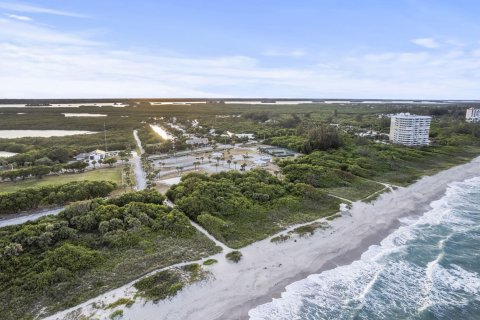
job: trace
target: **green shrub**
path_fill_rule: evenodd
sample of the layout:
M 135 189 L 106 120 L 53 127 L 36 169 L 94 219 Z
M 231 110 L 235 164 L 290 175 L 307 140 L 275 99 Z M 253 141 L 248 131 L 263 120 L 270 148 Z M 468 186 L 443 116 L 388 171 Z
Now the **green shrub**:
M 117 310 L 113 312 L 109 317 L 110 319 L 115 320 L 120 318 L 123 317 L 123 310 Z
M 106 306 L 105 309 L 112 309 L 122 305 L 129 307 L 133 305 L 135 301 L 131 299 L 125 298 L 121 298 Z
M 100 197 L 105 197 L 117 188 L 116 184 L 108 181 L 74 181 L 62 185 L 52 186 L 48 186 L 33 188 L 29 188 L 10 193 L 0 193 L 0 214 L 10 214 L 22 211 L 35 209 L 42 206 L 57 205 L 62 205 L 73 201 L 77 201 Z
M 315 222 L 310 224 L 299 227 L 296 228 L 289 232 L 290 233 L 295 233 L 302 237 L 308 234 L 313 235 L 318 228 L 323 229 L 327 227 L 327 224 L 318 222 Z
M 280 236 L 273 237 L 270 241 L 273 243 L 277 243 L 284 242 L 290 238 L 290 236 L 288 235 L 278 235 Z
M 330 216 L 326 218 L 326 220 L 331 221 L 342 216 L 342 215 L 338 213 L 339 214 L 335 214 Z
M 241 260 L 242 256 L 242 253 L 239 251 L 233 251 L 226 254 L 226 258 L 235 263 L 237 263 Z
M 169 297 L 174 296 L 182 289 L 184 285 L 182 281 L 182 278 L 180 273 L 174 270 L 166 270 L 155 273 L 154 275 L 146 277 L 135 283 L 134 286 L 139 292 L 140 296 L 150 299 L 155 301 L 162 300 Z
M 218 262 L 216 259 L 208 259 L 204 261 L 203 264 L 204 265 L 208 265 L 206 266 L 211 265 L 212 265 Z

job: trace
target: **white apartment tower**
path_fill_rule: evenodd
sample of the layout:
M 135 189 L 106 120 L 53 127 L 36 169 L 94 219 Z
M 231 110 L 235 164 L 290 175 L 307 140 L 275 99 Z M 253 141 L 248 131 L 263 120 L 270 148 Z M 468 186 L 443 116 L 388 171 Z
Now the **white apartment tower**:
M 391 116 L 390 135 L 390 140 L 394 143 L 409 146 L 420 146 L 429 145 L 430 141 L 429 138 L 429 134 L 431 118 L 430 116 L 424 116 L 412 115 L 408 113 L 402 113 Z
M 476 123 L 480 123 L 480 109 L 477 109 L 472 107 L 466 110 L 466 120 L 467 122 Z

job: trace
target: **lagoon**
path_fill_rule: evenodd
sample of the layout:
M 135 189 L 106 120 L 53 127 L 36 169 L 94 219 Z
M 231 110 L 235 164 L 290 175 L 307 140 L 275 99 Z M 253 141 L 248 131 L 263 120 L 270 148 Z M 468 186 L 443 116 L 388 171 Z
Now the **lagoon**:
M 55 104 L 43 105 L 33 106 L 29 106 L 25 104 L 0 104 L 0 108 L 78 108 L 84 106 L 90 106 L 101 107 L 106 106 L 121 107 L 125 107 L 129 105 L 123 103 L 107 102 L 98 102 L 96 103 L 71 103 Z
M 93 134 L 98 132 L 85 131 L 73 130 L 0 130 L 0 138 L 9 139 L 28 137 L 54 137 L 65 136 L 85 134 Z

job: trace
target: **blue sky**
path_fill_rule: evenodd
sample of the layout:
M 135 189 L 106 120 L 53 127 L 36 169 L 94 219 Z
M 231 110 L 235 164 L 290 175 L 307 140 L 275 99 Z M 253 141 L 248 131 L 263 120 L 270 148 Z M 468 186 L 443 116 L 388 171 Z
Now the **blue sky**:
M 21 2 L 0 0 L 0 98 L 175 97 L 268 97 L 480 99 L 480 1 L 382 0 L 339 0 L 295 1 L 277 0 L 159 1 L 61 0 Z

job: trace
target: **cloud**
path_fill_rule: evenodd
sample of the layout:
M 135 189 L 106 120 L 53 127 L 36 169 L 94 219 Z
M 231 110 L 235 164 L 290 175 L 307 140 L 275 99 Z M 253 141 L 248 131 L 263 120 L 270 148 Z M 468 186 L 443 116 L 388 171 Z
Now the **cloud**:
M 300 57 L 305 56 L 306 52 L 302 49 L 295 49 L 290 51 L 286 51 L 270 49 L 263 52 L 262 55 L 270 57 Z
M 2 9 L 19 12 L 39 14 L 46 14 L 64 16 L 70 17 L 83 18 L 88 17 L 82 14 L 64 11 L 48 8 L 42 7 L 26 4 L 15 3 L 9 2 L 0 2 L 0 9 Z
M 32 21 L 32 19 L 30 17 L 18 15 L 12 14 L 4 14 L 8 17 L 12 19 L 14 19 L 22 21 Z
M 99 44 L 78 34 L 63 33 L 55 30 L 36 25 L 32 23 L 28 23 L 25 21 L 6 19 L 2 19 L 0 16 L 0 43 L 4 42 L 7 43 L 21 43 L 27 46 L 32 46 L 36 44 L 40 44 L 45 46 L 52 45 L 67 45 L 86 46 Z
M 426 48 L 433 49 L 438 48 L 440 45 L 432 38 L 418 38 L 412 40 L 413 43 Z
M 143 49 L 129 49 L 126 45 L 120 50 L 81 34 L 65 32 L 42 25 L 4 18 L 0 19 L 0 98 L 83 98 L 136 97 L 275 97 L 376 98 L 436 99 L 478 99 L 478 86 L 480 82 L 480 44 L 473 44 L 471 49 L 460 52 L 437 50 L 389 52 L 368 51 L 361 54 L 338 54 L 334 56 L 322 56 L 322 61 L 305 62 L 301 67 L 283 61 L 275 64 L 272 59 L 266 66 L 261 57 L 238 55 L 204 57 L 160 54 Z

